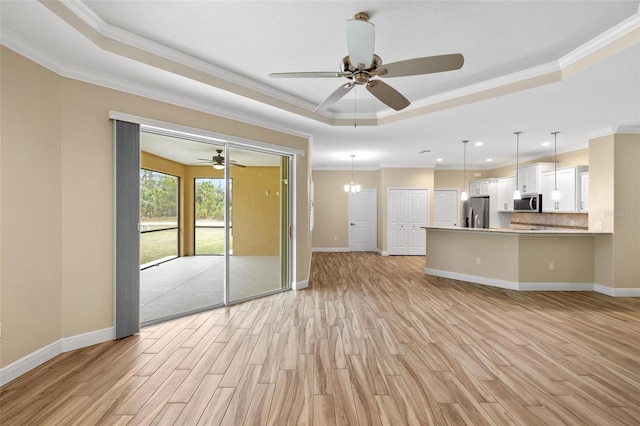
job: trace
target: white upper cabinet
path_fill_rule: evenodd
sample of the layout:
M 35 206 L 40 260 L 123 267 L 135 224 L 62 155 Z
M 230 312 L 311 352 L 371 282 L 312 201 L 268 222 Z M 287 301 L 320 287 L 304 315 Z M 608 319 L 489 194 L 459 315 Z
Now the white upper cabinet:
M 571 166 L 557 169 L 557 173 L 553 170 L 546 171 L 542 173 L 542 212 L 571 213 L 580 212 L 579 200 L 581 192 L 581 185 L 579 177 L 580 173 L 586 171 L 586 166 Z M 557 180 L 557 188 L 560 193 L 560 199 L 555 201 L 551 198 L 553 190 L 556 188 L 556 178 Z
M 553 169 L 554 165 L 553 163 L 537 163 L 530 165 L 521 167 L 516 170 L 516 179 L 518 187 L 522 194 L 540 194 L 542 191 L 541 173 L 547 170 Z
M 497 207 L 499 212 L 512 212 L 514 204 L 513 203 L 513 194 L 515 187 L 515 177 L 508 177 L 506 178 L 502 178 L 497 180 Z
M 469 187 L 469 197 L 483 197 L 490 196 L 490 185 L 493 183 L 491 179 L 482 180 L 470 182 Z
M 588 171 L 584 171 L 586 172 L 581 172 L 579 176 L 580 180 L 580 207 L 579 212 L 588 212 L 589 198 L 589 175 Z

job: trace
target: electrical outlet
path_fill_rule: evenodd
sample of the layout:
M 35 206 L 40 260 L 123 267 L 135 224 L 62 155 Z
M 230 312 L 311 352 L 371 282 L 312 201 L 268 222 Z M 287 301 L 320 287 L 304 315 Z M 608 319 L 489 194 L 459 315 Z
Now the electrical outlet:
M 549 268 L 550 270 L 554 270 L 555 268 L 555 263 L 551 262 L 550 264 L 549 262 Z
M 476 259 L 476 264 L 480 265 L 481 263 L 481 259 L 482 258 L 478 257 Z

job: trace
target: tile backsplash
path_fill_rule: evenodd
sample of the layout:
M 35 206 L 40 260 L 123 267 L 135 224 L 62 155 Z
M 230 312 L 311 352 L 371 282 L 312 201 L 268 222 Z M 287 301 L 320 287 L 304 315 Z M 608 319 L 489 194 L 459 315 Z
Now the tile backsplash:
M 547 228 L 558 228 L 588 230 L 588 213 L 533 213 L 519 212 L 511 214 L 511 227 L 514 228 L 530 227 L 542 229 Z

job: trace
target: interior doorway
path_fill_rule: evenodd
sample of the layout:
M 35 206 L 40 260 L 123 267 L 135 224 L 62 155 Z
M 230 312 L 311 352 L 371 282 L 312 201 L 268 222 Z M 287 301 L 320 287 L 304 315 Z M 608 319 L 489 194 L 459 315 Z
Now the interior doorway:
M 376 251 L 377 241 L 377 193 L 375 189 L 362 189 L 359 193 L 349 193 L 349 251 Z

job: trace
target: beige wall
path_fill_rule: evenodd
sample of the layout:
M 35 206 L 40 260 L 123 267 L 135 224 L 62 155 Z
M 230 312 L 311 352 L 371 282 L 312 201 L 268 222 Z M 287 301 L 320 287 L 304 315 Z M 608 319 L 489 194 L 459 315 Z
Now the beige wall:
M 613 213 L 615 224 L 615 231 L 613 237 L 613 243 L 615 280 L 614 287 L 619 288 L 640 288 L 640 191 L 637 187 L 640 183 L 640 135 L 615 134 L 614 205 Z
M 426 267 L 444 271 L 450 271 L 458 273 L 514 282 L 518 281 L 519 273 L 518 234 L 499 234 L 483 232 L 434 230 L 428 229 L 427 234 L 426 257 Z M 480 257 L 480 265 L 475 261 Z
M 66 200 L 60 196 L 65 180 L 61 159 L 69 153 L 62 143 L 60 131 L 60 78 L 41 67 L 19 67 L 21 59 L 3 49 L 1 53 L 1 86 L 2 90 L 0 138 L 1 162 L 0 169 L 1 179 L 0 204 L 2 221 L 0 227 L 2 246 L 0 286 L 2 295 L 0 310 L 0 320 L 2 324 L 2 336 L 0 352 L 1 367 L 60 338 L 62 323 L 63 302 L 61 294 L 64 270 L 62 260 L 62 212 Z M 79 182 L 74 188 L 79 194 L 68 194 L 67 197 L 80 197 L 90 190 L 86 182 Z M 96 225 L 76 233 L 76 242 L 82 244 Z M 96 213 L 100 206 L 89 206 L 82 212 L 89 215 Z M 78 264 L 79 269 L 93 266 Z
M 574 235 L 568 236 L 557 235 L 549 236 L 523 235 L 519 239 L 519 281 L 533 283 L 581 283 L 592 284 L 594 280 L 594 236 L 578 236 Z M 554 263 L 554 269 L 550 270 L 550 263 Z
M 2 102 L 2 172 L 1 215 L 2 219 L 1 300 L 2 343 L 0 366 L 5 366 L 60 339 L 113 327 L 113 123 L 107 118 L 110 110 L 298 149 L 308 153 L 308 141 L 294 136 L 85 83 L 60 77 L 2 46 L 1 54 Z M 296 272 L 295 281 L 304 281 L 308 276 L 311 244 L 308 229 L 308 198 L 309 156 L 298 156 L 296 169 L 297 185 Z
M 497 233 L 460 230 L 429 230 L 427 234 L 427 247 L 426 264 L 427 268 L 517 283 L 567 283 L 590 284 L 594 282 L 594 235 L 533 235 L 510 233 Z M 553 261 L 554 265 L 553 271 L 549 266 Z M 480 264 L 476 263 L 479 257 Z
M 313 171 L 314 191 L 314 215 L 313 248 L 349 248 L 349 233 L 348 216 L 349 197 L 344 191 L 344 185 L 351 182 L 351 171 Z M 364 189 L 377 189 L 377 178 L 378 172 L 372 171 L 353 171 L 353 177 L 354 183 L 359 184 Z M 377 193 L 378 199 L 381 195 Z

